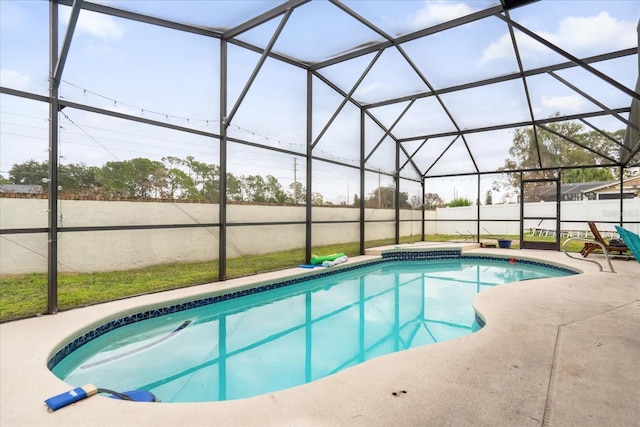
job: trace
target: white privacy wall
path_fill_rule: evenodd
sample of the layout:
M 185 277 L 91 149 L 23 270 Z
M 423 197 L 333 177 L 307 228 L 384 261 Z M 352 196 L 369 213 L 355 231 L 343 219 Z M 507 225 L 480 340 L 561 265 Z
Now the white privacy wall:
M 217 227 L 178 228 L 59 233 L 59 270 L 69 272 L 109 271 L 137 268 L 158 264 L 216 260 L 219 254 Z M 59 225 L 65 227 L 218 223 L 219 219 L 218 204 L 91 201 L 63 201 L 59 203 Z M 237 223 L 304 221 L 305 207 L 230 205 L 227 212 L 227 253 L 230 258 L 305 247 L 305 225 L 270 225 L 232 226 Z M 47 271 L 47 237 L 45 233 L 25 234 L 0 235 L 0 274 L 15 274 Z M 359 241 L 359 209 L 314 207 L 312 227 L 312 245 L 317 246 Z M 0 228 L 47 228 L 47 200 L 0 198 Z M 477 206 L 446 208 L 426 212 L 425 233 L 468 236 L 476 234 Z M 562 230 L 587 229 L 586 220 L 618 222 L 619 200 L 566 202 L 562 203 L 562 221 L 583 221 L 563 224 Z M 520 208 L 518 204 L 481 206 L 480 234 L 503 235 L 519 233 Z M 365 209 L 366 217 L 365 231 L 365 240 L 386 239 L 394 236 L 394 211 L 387 209 Z M 403 209 L 400 213 L 400 232 L 402 236 L 419 235 L 421 231 L 421 211 Z M 546 216 L 555 213 L 555 203 L 526 203 L 525 211 L 527 216 Z M 637 221 L 640 217 L 640 199 L 624 200 L 624 214 L 627 221 Z M 527 221 L 525 228 L 553 228 L 553 221 L 538 225 L 539 221 Z M 602 230 L 613 230 L 613 225 L 603 224 Z M 336 225 L 329 221 L 353 221 Z M 629 225 L 630 230 L 638 231 L 638 225 Z M 497 221 L 507 219 L 514 222 Z
M 589 230 L 586 221 L 620 222 L 619 210 L 620 200 L 606 200 L 586 201 L 568 201 L 562 202 L 561 211 L 561 230 Z M 480 234 L 501 235 L 518 235 L 520 230 L 520 204 L 510 204 L 508 205 L 489 205 L 480 207 Z M 461 235 L 476 234 L 477 206 L 450 208 L 440 208 L 436 210 L 437 224 L 437 234 Z M 524 217 L 556 217 L 556 202 L 537 202 L 535 203 L 526 203 L 524 207 Z M 640 221 L 640 198 L 624 200 L 623 208 L 625 221 Z M 555 219 L 541 221 L 537 219 L 524 221 L 525 230 L 538 228 L 547 229 L 555 229 Z M 615 231 L 613 224 L 603 224 L 598 227 L 605 231 Z M 627 227 L 634 232 L 638 232 L 638 224 L 632 224 Z M 510 220 L 510 222 L 498 221 L 500 220 Z

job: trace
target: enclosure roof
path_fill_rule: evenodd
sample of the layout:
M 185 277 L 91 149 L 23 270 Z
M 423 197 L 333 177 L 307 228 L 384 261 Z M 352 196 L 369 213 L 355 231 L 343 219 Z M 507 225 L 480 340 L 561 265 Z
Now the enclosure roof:
M 95 14 L 211 38 L 225 44 L 231 53 L 241 49 L 251 53 L 240 89 L 229 95 L 225 125 L 255 134 L 256 125 L 247 125 L 240 116 L 259 80 L 265 78 L 267 65 L 277 63 L 310 74 L 314 89 L 313 103 L 317 102 L 316 87 L 328 87 L 341 101 L 322 117 L 315 116 L 311 138 L 306 141 L 320 158 L 323 152 L 340 153 L 352 164 L 360 162 L 359 138 L 346 143 L 339 138 L 348 132 L 338 130 L 333 143 L 326 141 L 339 116 L 353 106 L 364 112 L 363 123 L 369 139 L 365 143 L 365 162 L 370 167 L 418 180 L 428 177 L 566 167 L 564 158 L 552 155 L 551 138 L 571 149 L 596 155 L 595 164 L 602 166 L 632 166 L 640 164 L 638 128 L 640 123 L 638 68 L 638 25 L 640 13 L 635 2 L 621 1 L 415 1 L 307 0 L 275 1 L 168 1 L 156 2 L 123 0 L 85 1 L 59 0 L 69 18 L 54 79 L 65 85 L 64 59 L 74 50 L 74 25 Z M 517 136 L 530 138 L 532 165 L 506 167 L 504 161 Z M 381 146 L 398 149 L 399 165 L 384 164 Z M 592 132 L 598 141 L 579 139 L 568 130 L 576 122 L 583 132 Z M 87 87 L 74 80 L 75 86 L 87 92 Z M 594 166 L 578 162 L 570 166 Z

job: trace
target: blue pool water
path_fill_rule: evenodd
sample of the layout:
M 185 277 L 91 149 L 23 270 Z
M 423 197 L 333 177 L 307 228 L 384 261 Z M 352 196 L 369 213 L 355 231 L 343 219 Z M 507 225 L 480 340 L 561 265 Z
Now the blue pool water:
M 48 362 L 54 374 L 75 387 L 91 383 L 99 387 L 119 391 L 138 389 L 150 390 L 162 402 L 218 401 L 250 397 L 307 383 L 332 374 L 381 355 L 462 337 L 480 329 L 471 303 L 476 294 L 499 284 L 536 278 L 568 275 L 572 272 L 530 263 L 464 257 L 445 260 L 380 262 L 279 288 L 129 323 L 104 333 L 100 328 L 84 336 L 81 344 L 67 355 Z

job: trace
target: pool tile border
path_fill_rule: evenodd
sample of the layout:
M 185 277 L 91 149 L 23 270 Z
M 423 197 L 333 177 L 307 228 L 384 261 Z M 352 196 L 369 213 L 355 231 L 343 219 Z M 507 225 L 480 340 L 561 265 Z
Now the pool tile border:
M 392 261 L 409 261 L 455 259 L 462 258 L 472 260 L 477 259 L 507 262 L 514 260 L 518 262 L 555 269 L 570 274 L 578 274 L 573 270 L 551 264 L 537 261 L 496 256 L 472 255 L 462 255 L 461 249 L 431 250 L 409 250 L 395 249 L 395 250 L 383 252 L 381 259 L 374 260 L 367 262 L 341 266 L 337 268 L 327 269 L 321 273 L 302 276 L 228 293 L 202 298 L 195 300 L 174 304 L 166 307 L 156 308 L 118 318 L 97 327 L 76 338 L 57 351 L 47 362 L 47 366 L 50 371 L 67 356 L 85 344 L 108 332 L 136 322 L 199 307 L 213 304 L 237 298 L 301 283 L 320 277 L 324 277 L 374 264 L 384 263 Z

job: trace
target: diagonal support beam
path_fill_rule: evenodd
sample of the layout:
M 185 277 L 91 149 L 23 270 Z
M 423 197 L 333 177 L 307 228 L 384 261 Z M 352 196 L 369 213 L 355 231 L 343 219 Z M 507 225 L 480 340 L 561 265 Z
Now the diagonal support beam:
M 451 142 L 442 152 L 431 165 L 427 169 L 424 173 L 422 177 L 425 178 L 428 173 L 437 163 L 460 137 L 460 135 L 457 135 Z
M 399 138 L 400 143 L 401 142 L 420 140 L 426 138 L 436 138 L 461 135 L 484 132 L 517 128 L 527 126 L 531 126 L 542 123 L 550 123 L 564 121 L 579 120 L 585 118 L 608 116 L 607 112 L 601 111 L 563 116 L 555 116 L 543 119 L 535 120 L 534 122 L 528 121 L 506 123 L 501 125 L 497 125 L 475 128 L 465 129 L 461 131 L 451 131 L 432 134 L 417 135 L 412 137 Z M 630 108 L 626 107 L 612 110 L 621 113 L 626 113 L 630 111 Z
M 55 88 L 59 87 L 63 70 L 67 59 L 71 43 L 81 9 L 82 9 L 83 0 L 74 0 L 70 18 L 62 48 L 52 77 L 52 83 Z
M 500 13 L 504 10 L 500 4 L 492 7 L 457 18 L 444 23 L 434 25 L 428 28 L 398 37 L 394 39 L 371 44 L 359 49 L 337 56 L 325 61 L 316 63 L 311 66 L 312 71 L 339 63 L 389 47 L 394 46 L 430 35 L 489 17 Z
M 564 135 L 557 131 L 549 127 L 545 126 L 541 124 L 536 124 L 541 128 L 552 134 L 553 134 L 574 144 L 579 146 L 584 149 L 604 158 L 610 161 L 615 164 L 618 164 L 619 162 L 607 155 L 597 151 L 583 143 L 574 138 Z
M 618 147 L 626 150 L 629 151 L 629 148 L 625 146 L 622 142 L 618 141 L 610 135 L 608 133 L 592 124 L 585 119 L 583 118 L 582 118 L 578 120 L 595 131 L 618 146 Z
M 345 5 L 341 1 L 335 0 L 330 0 L 328 1 L 337 7 L 350 16 L 366 26 L 370 29 L 378 34 L 390 42 L 395 43 L 393 37 L 388 34 L 353 10 Z
M 400 169 L 404 169 L 407 163 L 411 162 L 415 165 L 415 162 L 413 162 L 413 158 L 422 148 L 427 142 L 430 138 L 425 138 L 423 142 L 414 150 L 413 154 L 409 155 L 407 155 L 408 157 L 407 161 L 402 165 Z M 420 173 L 422 177 L 422 173 L 416 165 L 416 170 Z
M 351 103 L 357 107 L 357 108 L 362 109 L 362 104 L 352 97 L 351 97 L 333 82 L 321 74 L 315 71 L 312 71 L 313 75 L 343 97 L 348 99 Z
M 252 19 L 241 24 L 222 33 L 222 37 L 225 39 L 230 39 L 236 37 L 241 34 L 263 24 L 280 15 L 290 11 L 310 1 L 311 0 L 288 0 L 280 5 Z
M 423 92 L 363 105 L 363 107 L 368 109 L 407 101 L 416 98 L 424 98 L 440 94 L 445 94 L 478 87 L 486 86 L 491 84 L 504 82 L 522 78 L 522 73 L 515 72 L 499 76 L 480 80 L 468 83 L 456 85 L 438 89 L 434 91 Z M 634 47 L 600 55 L 593 56 L 581 59 L 587 63 L 592 63 L 606 61 L 638 54 L 638 48 Z M 529 77 L 554 71 L 578 67 L 579 65 L 569 61 L 562 63 L 537 68 L 524 71 L 524 76 Z
M 436 93 L 434 88 L 428 80 L 406 52 L 400 46 L 396 46 L 397 49 L 412 68 L 429 89 L 430 91 L 435 93 L 435 97 L 442 108 L 457 130 L 459 135 L 461 136 L 466 149 L 477 173 L 479 172 L 479 168 L 475 159 L 469 147 L 465 137 L 461 132 L 461 129 L 440 95 Z
M 391 137 L 393 139 L 397 142 L 396 138 L 390 133 L 399 122 L 406 113 L 411 107 L 416 100 L 412 100 L 403 110 L 392 124 L 388 130 L 370 111 L 364 111 L 385 133 L 371 150 L 364 160 L 366 163 L 378 148 L 387 136 Z
M 279 25 L 261 56 L 253 71 L 234 106 L 226 118 L 224 125 L 228 127 L 247 94 L 270 53 L 278 38 L 285 26 L 293 10 L 294 9 L 288 9 L 285 13 Z
M 383 52 L 385 50 L 380 50 L 371 61 L 354 85 L 348 94 L 347 93 L 340 105 L 336 110 L 332 116 L 319 134 L 312 143 L 311 148 L 315 148 L 315 147 L 342 110 L 346 104 L 352 97 L 355 92 L 368 73 L 375 64 Z
M 405 148 L 392 133 L 393 128 L 397 125 L 402 118 L 411 107 L 416 100 L 412 100 L 405 108 L 389 129 L 386 128 L 369 110 L 365 110 L 365 114 L 369 116 L 385 133 L 385 134 L 372 149 L 364 160 L 365 164 L 373 154 L 378 148 L 387 136 L 393 139 L 393 140 L 408 158 L 409 154 Z M 406 164 L 410 161 L 416 171 L 420 174 L 420 169 L 410 158 L 403 166 L 399 168 L 397 172 L 403 169 Z
M 621 164 L 625 165 L 631 161 L 631 159 L 633 159 L 636 154 L 640 153 L 640 141 L 638 141 L 635 146 L 636 147 L 631 148 L 630 152 L 622 159 Z
M 590 101 L 608 113 L 616 118 L 620 121 L 636 130 L 639 130 L 637 126 L 631 122 L 615 112 L 611 109 L 605 105 L 589 95 L 558 75 L 551 71 L 548 74 Z
M 399 166 L 398 173 L 403 170 L 405 166 L 410 162 L 414 169 L 420 176 L 421 172 L 418 166 L 413 160 L 413 155 L 410 155 L 409 153 L 403 145 L 396 140 L 396 142 L 400 148 L 407 158 L 407 159 L 403 165 Z
M 508 20 L 507 23 L 512 44 L 518 65 L 520 74 L 524 89 L 530 117 L 532 122 L 535 120 L 530 94 L 528 87 L 527 79 L 525 75 L 520 53 L 511 20 L 508 10 L 506 10 L 505 14 Z M 538 157 L 538 166 L 542 168 L 542 163 L 537 129 L 534 125 L 533 129 L 533 133 L 536 150 Z
M 585 92 L 579 89 L 552 71 L 548 72 L 552 77 L 561 82 L 566 86 L 570 88 L 589 100 L 620 121 L 626 125 L 631 127 L 636 130 L 638 130 L 638 126 L 623 117 L 596 99 Z
M 547 47 L 557 53 L 575 63 L 587 71 L 591 73 L 633 98 L 640 100 L 640 94 L 628 88 L 612 78 L 596 69 L 577 57 L 574 56 L 545 39 L 522 25 L 502 15 L 497 15 L 495 16 L 512 25 L 520 31 Z

